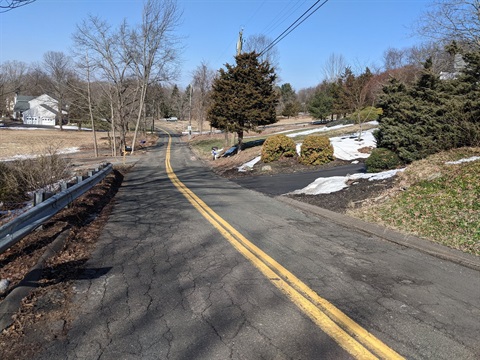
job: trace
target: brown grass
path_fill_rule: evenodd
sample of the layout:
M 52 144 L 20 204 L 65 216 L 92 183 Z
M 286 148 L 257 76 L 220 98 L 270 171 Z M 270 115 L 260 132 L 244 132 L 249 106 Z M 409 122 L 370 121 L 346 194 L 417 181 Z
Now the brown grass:
M 80 149 L 93 149 L 93 137 L 92 132 L 82 131 L 73 131 L 45 130 L 20 130 L 0 129 L 0 160 L 7 159 L 17 155 L 33 155 L 41 153 L 41 149 L 48 147 L 53 147 L 59 150 L 76 147 Z M 108 149 L 108 140 L 101 137 L 106 137 L 106 133 L 97 133 L 98 146 L 103 149 Z
M 54 148 L 59 154 L 63 149 L 77 148 L 80 150 L 74 157 L 93 157 L 93 151 L 94 147 L 93 138 L 93 133 L 90 131 L 85 131 L 48 129 L 42 130 L 38 129 L 26 130 L 13 130 L 6 128 L 0 128 L 0 161 L 10 159 L 15 156 L 24 155 L 36 155 L 45 153 L 45 149 L 50 149 Z M 107 132 L 97 132 L 96 135 L 98 151 L 100 156 L 111 156 L 111 151 L 110 144 Z M 137 140 L 147 140 L 146 146 L 151 146 L 155 144 L 157 140 L 157 136 L 138 134 Z M 133 133 L 127 134 L 127 144 L 133 137 Z M 140 149 L 137 144 L 136 149 Z

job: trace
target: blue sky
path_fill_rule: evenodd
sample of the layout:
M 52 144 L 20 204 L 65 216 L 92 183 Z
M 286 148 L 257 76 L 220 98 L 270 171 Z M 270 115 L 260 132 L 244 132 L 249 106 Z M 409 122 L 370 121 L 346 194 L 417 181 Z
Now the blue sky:
M 381 66 L 383 53 L 388 47 L 403 48 L 420 43 L 421 39 L 412 37 L 410 27 L 426 9 L 432 0 L 329 0 L 326 4 L 277 45 L 279 58 L 281 83 L 289 83 L 297 90 L 316 85 L 323 80 L 323 67 L 331 54 L 342 55 L 348 64 L 355 68 L 374 65 Z M 179 7 L 183 12 L 182 23 L 177 32 L 183 39 L 185 49 L 182 55 L 182 74 L 176 83 L 183 87 L 189 83 L 193 71 L 203 60 L 215 71 L 227 63 L 234 63 L 235 46 L 239 31 L 243 28 L 245 38 L 251 35 L 263 34 L 273 39 L 279 35 L 316 1 L 310 0 L 178 0 Z M 68 53 L 72 43 L 71 36 L 78 24 L 90 14 L 99 16 L 116 26 L 124 19 L 132 26 L 140 21 L 143 1 L 139 0 L 38 0 L 31 4 L 0 15 L 0 63 L 9 60 L 18 60 L 30 63 L 41 60 L 46 51 L 61 51 Z

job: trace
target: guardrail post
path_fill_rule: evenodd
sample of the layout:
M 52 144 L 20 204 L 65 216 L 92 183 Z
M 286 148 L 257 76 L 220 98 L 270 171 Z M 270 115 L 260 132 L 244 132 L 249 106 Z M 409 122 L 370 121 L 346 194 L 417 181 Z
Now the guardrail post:
M 44 201 L 45 201 L 45 192 L 43 191 L 39 191 L 34 193 L 34 206 L 36 206 Z
M 68 183 L 64 181 L 63 180 L 60 184 L 60 191 L 64 191 L 68 189 Z

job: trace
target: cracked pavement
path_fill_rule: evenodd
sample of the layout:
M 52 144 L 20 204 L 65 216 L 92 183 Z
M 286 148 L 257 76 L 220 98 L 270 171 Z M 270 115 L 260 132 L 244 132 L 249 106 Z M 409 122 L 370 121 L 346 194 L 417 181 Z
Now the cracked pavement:
M 157 150 L 153 151 L 129 173 L 116 197 L 116 204 L 97 247 L 87 265 L 91 269 L 109 269 L 100 276 L 76 282 L 74 303 L 76 319 L 66 337 L 46 344 L 38 359 L 351 359 L 350 355 L 325 334 L 282 293 L 227 242 L 190 204 L 176 189 L 165 174 L 166 137 L 162 139 Z M 410 359 L 476 359 L 480 357 L 480 275 L 477 271 L 460 266 L 302 212 L 272 198 L 240 187 L 234 183 L 216 176 L 193 157 L 185 144 L 174 138 L 172 153 L 172 166 L 179 179 L 235 228 L 303 281 L 311 288 L 397 352 Z

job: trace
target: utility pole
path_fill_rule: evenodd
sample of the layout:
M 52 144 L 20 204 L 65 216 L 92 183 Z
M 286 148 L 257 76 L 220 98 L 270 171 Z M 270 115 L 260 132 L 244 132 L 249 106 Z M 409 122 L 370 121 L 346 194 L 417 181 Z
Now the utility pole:
M 238 56 L 241 54 L 243 46 L 243 30 L 242 28 L 239 32 L 239 35 L 238 40 L 236 46 L 236 55 Z M 229 146 L 228 131 L 228 125 L 227 128 L 225 131 L 225 142 L 227 148 Z
M 243 46 L 243 29 L 241 29 L 239 33 L 239 38 L 237 42 L 236 49 L 237 50 L 236 53 L 237 56 L 241 54 Z

